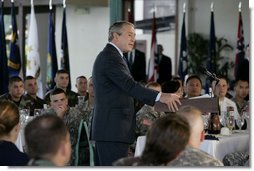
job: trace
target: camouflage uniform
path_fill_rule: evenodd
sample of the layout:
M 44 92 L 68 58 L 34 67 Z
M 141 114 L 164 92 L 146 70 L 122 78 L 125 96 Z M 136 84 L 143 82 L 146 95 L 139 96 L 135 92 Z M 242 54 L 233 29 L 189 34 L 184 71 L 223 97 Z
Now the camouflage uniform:
M 13 101 L 10 94 L 8 93 L 3 94 L 1 97 L 0 95 L 0 99 L 3 99 L 8 100 L 13 102 L 17 105 L 19 109 L 31 109 L 34 103 L 32 100 L 24 95 L 22 95 L 19 102 L 17 102 Z
M 141 161 L 140 157 L 125 157 L 127 158 L 123 158 L 116 160 L 118 161 L 113 162 L 113 166 L 156 166 L 152 164 L 145 164 Z M 163 166 L 162 164 L 161 166 Z
M 147 131 L 148 131 L 149 125 L 146 124 L 147 120 L 150 124 L 152 123 L 157 119 L 166 115 L 162 112 L 158 112 L 154 111 L 152 107 L 147 105 L 145 105 L 137 112 L 136 117 L 136 134 L 137 136 L 141 136 L 146 135 Z
M 78 134 L 80 122 L 82 119 L 82 115 L 80 111 L 76 108 L 75 107 L 73 108 L 69 108 L 64 116 L 63 120 L 67 127 L 68 127 L 70 134 L 71 143 L 72 151 L 70 163 L 71 167 L 72 166 L 74 165 L 75 157 L 75 147 L 77 143 Z M 51 112 L 56 114 L 54 110 L 51 108 L 50 108 L 45 111 L 47 112 Z
M 223 164 L 226 166 L 249 166 L 249 153 L 245 152 L 236 152 L 228 154 L 223 158 Z
M 94 108 L 89 105 L 89 101 L 87 100 L 82 104 L 77 106 L 77 110 L 78 108 L 81 112 L 82 118 L 85 122 L 86 121 L 88 128 L 89 132 L 90 130 L 92 117 L 92 113 L 91 113 L 93 109 Z
M 178 157 L 169 163 L 168 162 L 168 166 L 175 166 L 179 167 L 184 166 L 194 166 L 192 167 L 199 166 L 223 166 L 223 163 L 219 160 L 215 158 L 207 153 L 200 150 L 189 145 L 187 145 L 185 149 L 182 151 Z
M 70 107 L 75 107 L 78 103 L 78 94 L 74 92 L 71 90 L 66 89 L 68 90 L 65 92 L 68 99 L 68 103 Z M 47 103 L 49 106 L 50 104 L 50 93 L 56 88 L 58 87 L 56 87 L 53 89 L 48 91 L 45 96 L 44 99 Z

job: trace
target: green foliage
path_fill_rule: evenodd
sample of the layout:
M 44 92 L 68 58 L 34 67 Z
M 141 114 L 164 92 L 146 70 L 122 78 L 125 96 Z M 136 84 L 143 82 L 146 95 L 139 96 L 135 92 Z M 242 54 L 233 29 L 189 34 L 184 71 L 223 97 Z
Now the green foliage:
M 208 39 L 204 38 L 205 37 L 198 33 L 190 33 L 187 39 L 188 55 L 188 64 L 189 74 L 201 74 L 199 71 L 200 66 L 206 66 L 206 62 L 208 58 Z M 228 73 L 228 71 L 230 68 L 230 62 L 226 61 L 224 65 L 220 66 L 222 60 L 228 59 L 230 57 L 222 56 L 222 52 L 227 50 L 232 51 L 233 47 L 229 44 L 226 38 L 220 37 L 221 38 L 216 38 L 216 47 L 215 66 L 215 73 L 218 74 L 223 75 L 227 77 Z

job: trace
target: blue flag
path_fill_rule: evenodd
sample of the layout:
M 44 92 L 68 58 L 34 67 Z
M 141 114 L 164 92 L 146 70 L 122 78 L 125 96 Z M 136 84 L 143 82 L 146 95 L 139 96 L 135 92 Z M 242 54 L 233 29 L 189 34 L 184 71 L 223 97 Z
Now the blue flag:
M 235 79 L 238 79 L 240 76 L 238 72 L 239 72 L 238 70 L 239 64 L 243 61 L 245 57 L 245 53 L 244 48 L 245 48 L 244 39 L 244 34 L 242 18 L 241 11 L 239 11 L 238 22 L 237 40 L 237 50 L 235 56 L 235 69 L 234 71 Z
M 207 70 L 211 72 L 212 73 L 216 73 L 216 41 L 215 30 L 214 17 L 214 13 L 212 9 L 211 12 L 211 16 L 210 33 L 209 44 L 208 51 L 208 55 Z M 206 80 L 205 91 L 208 95 L 210 93 L 209 91 L 209 87 L 211 87 L 211 81 L 208 77 Z
M 46 78 L 47 86 L 47 90 L 53 89 L 55 85 L 54 78 L 56 73 L 58 69 L 57 58 L 56 52 L 55 37 L 55 30 L 53 20 L 53 12 L 54 11 L 50 10 L 49 17 L 49 24 L 48 41 L 48 48 L 47 65 L 47 80 Z
M 211 11 L 211 17 L 210 34 L 209 44 L 208 53 L 208 61 L 207 65 L 208 69 L 211 73 L 216 73 L 216 61 L 215 63 L 216 59 L 215 60 L 216 56 L 216 41 L 215 30 L 214 17 L 214 13 L 215 12 Z
M 178 74 L 180 77 L 183 82 L 185 77 L 188 73 L 188 65 L 187 67 L 188 62 L 187 55 L 187 43 L 186 38 L 185 21 L 185 11 L 183 14 L 183 19 L 181 31 L 181 35 L 180 50 L 179 65 L 178 70 Z
M 8 69 L 8 60 L 6 52 L 6 45 L 5 32 L 4 19 L 4 15 L 3 11 L 4 7 L 4 3 L 5 2 L 1 1 L 0 16 L 0 95 L 4 94 L 4 93 L 8 92 L 8 78 L 9 74 Z
M 69 60 L 68 43 L 67 31 L 66 22 L 66 9 L 64 6 L 63 11 L 62 29 L 61 46 L 61 69 L 63 69 L 67 71 L 70 77 L 70 67 Z M 71 82 L 69 78 L 69 82 L 68 89 L 71 89 Z
M 12 2 L 11 14 L 12 20 L 12 32 L 10 48 L 10 54 L 8 63 L 9 71 L 9 76 L 20 76 L 21 66 L 21 61 L 20 52 L 18 44 L 18 38 L 17 27 L 16 16 L 15 11 L 14 2 Z

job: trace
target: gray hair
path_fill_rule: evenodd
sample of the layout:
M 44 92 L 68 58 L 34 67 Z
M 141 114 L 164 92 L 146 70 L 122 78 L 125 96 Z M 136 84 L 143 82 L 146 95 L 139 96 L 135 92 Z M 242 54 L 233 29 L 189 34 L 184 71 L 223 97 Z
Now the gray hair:
M 124 25 L 131 25 L 133 27 L 135 26 L 131 23 L 126 21 L 119 21 L 117 22 L 116 22 L 110 26 L 108 34 L 108 40 L 110 43 L 113 39 L 114 38 L 113 33 L 116 33 L 121 35 L 121 30 Z

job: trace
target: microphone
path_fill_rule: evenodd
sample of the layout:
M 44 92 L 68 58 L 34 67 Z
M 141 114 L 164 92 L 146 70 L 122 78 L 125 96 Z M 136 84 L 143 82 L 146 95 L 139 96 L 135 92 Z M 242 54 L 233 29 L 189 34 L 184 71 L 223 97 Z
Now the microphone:
M 209 72 L 206 68 L 201 66 L 200 68 L 200 72 L 215 80 L 218 82 L 219 81 L 221 80 L 215 75 L 217 74 Z

